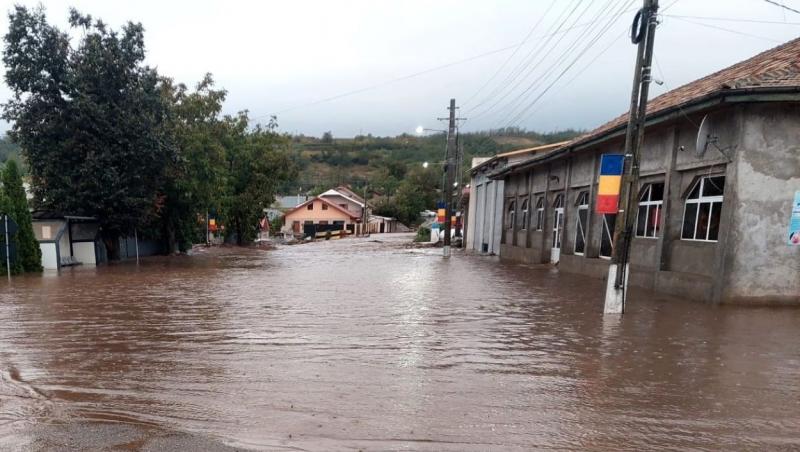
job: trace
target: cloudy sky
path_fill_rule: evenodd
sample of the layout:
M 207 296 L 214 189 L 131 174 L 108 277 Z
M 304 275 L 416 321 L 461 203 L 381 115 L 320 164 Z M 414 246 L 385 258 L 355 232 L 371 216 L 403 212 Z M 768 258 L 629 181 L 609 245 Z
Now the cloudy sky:
M 281 130 L 316 135 L 328 130 L 341 137 L 362 133 L 390 135 L 413 131 L 418 125 L 439 128 L 436 116 L 445 116 L 449 98 L 455 97 L 468 130 L 515 126 L 542 131 L 570 128 L 592 128 L 627 110 L 635 49 L 625 35 L 640 0 L 578 0 L 314 1 L 162 1 L 112 2 L 100 0 L 48 0 L 44 2 L 50 22 L 65 28 L 70 5 L 117 28 L 127 21 L 141 22 L 146 29 L 147 61 L 164 74 L 191 85 L 209 71 L 229 93 L 224 111 L 231 113 L 245 109 L 262 121 L 271 114 L 277 114 Z M 657 33 L 655 77 L 664 82 L 650 90 L 654 96 L 799 36 L 800 15 L 763 0 L 661 0 L 661 23 Z M 4 12 L 15 3 L 36 6 L 40 0 L 1 1 Z M 777 0 L 786 6 L 800 11 L 800 0 Z M 8 87 L 0 83 L 0 101 L 9 97 Z M 0 33 L 6 34 L 8 18 L 2 17 Z

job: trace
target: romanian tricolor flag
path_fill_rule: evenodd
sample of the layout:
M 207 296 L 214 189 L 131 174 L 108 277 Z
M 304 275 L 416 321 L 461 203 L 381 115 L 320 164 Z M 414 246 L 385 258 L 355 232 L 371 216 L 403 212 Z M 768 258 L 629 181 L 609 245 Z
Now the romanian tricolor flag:
M 443 224 L 445 221 L 446 212 L 445 209 L 441 208 L 439 208 L 437 214 L 437 222 L 441 224 Z
M 600 173 L 596 209 L 596 213 L 607 214 L 614 214 L 618 212 L 619 199 L 624 163 L 624 155 L 620 154 L 606 154 L 601 156 Z

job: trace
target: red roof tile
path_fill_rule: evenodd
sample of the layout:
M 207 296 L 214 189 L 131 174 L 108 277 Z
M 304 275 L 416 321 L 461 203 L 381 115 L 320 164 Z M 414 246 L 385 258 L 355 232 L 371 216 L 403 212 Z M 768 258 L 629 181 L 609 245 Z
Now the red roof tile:
M 722 91 L 739 89 L 762 88 L 800 87 L 800 38 L 798 38 L 766 51 L 734 65 L 674 89 L 656 97 L 648 102 L 647 111 L 648 117 L 672 108 L 681 107 L 699 99 Z M 599 127 L 571 141 L 568 147 L 583 143 L 603 135 L 627 123 L 628 112 Z

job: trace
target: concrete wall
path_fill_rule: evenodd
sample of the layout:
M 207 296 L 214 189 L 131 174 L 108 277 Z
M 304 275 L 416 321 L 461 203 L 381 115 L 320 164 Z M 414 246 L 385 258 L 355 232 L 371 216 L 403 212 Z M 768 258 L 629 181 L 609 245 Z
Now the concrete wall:
M 74 242 L 73 245 L 73 255 L 77 261 L 84 265 L 96 265 L 95 246 L 95 242 Z
M 58 263 L 59 263 L 58 258 L 56 247 L 56 243 L 40 243 L 39 244 L 42 256 L 42 265 L 44 269 L 49 270 L 57 270 L 59 266 Z
M 749 104 L 741 108 L 741 138 L 737 144 L 735 165 L 737 178 L 728 185 L 737 207 L 733 213 L 727 251 L 721 258 L 726 273 L 719 295 L 720 301 L 758 302 L 762 301 L 800 303 L 800 247 L 788 245 L 788 229 L 792 202 L 795 192 L 800 190 L 800 104 Z

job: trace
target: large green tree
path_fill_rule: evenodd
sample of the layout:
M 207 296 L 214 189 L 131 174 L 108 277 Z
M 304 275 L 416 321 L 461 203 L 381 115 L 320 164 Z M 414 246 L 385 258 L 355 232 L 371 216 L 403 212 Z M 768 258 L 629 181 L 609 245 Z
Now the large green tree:
M 274 202 L 274 194 L 281 183 L 296 177 L 296 170 L 289 155 L 289 137 L 277 133 L 277 125 L 274 116 L 265 127 L 259 125 L 249 130 L 247 113 L 243 112 L 235 117 L 226 117 L 229 134 L 226 146 L 227 174 L 223 205 L 224 214 L 229 233 L 235 234 L 239 246 L 249 242 L 255 237 L 259 219 L 264 216 L 264 210 Z
M 225 146 L 230 128 L 219 116 L 226 95 L 226 91 L 214 89 L 213 77 L 208 73 L 192 92 L 183 84 L 175 84 L 170 80 L 164 80 L 162 84 L 163 93 L 170 107 L 170 111 L 167 128 L 176 152 L 176 158 L 169 162 L 161 192 L 158 215 L 158 221 L 169 252 L 184 251 L 194 243 L 203 240 L 204 229 L 197 219 L 204 216 L 205 212 L 220 204 L 225 183 L 226 165 L 226 151 Z
M 2 191 L 4 196 L 5 212 L 18 224 L 18 230 L 13 240 L 17 250 L 16 262 L 12 267 L 13 272 L 38 272 L 42 271 L 40 247 L 34 235 L 31 216 L 23 183 L 17 163 L 13 160 L 9 160 L 2 172 Z
M 168 112 L 156 71 L 144 64 L 145 52 L 142 24 L 128 22 L 119 32 L 109 29 L 103 22 L 71 10 L 69 21 L 71 26 L 82 31 L 75 45 L 70 45 L 68 34 L 47 23 L 43 8 L 32 9 L 17 5 L 9 14 L 9 28 L 4 40 L 3 60 L 6 66 L 5 80 L 14 95 L 3 107 L 3 117 L 12 122 L 11 136 L 22 148 L 33 182 L 35 200 L 38 206 L 66 213 L 96 216 L 99 220 L 110 259 L 118 258 L 118 238 L 144 223 L 155 211 L 158 204 L 158 192 L 174 154 L 163 125 Z

